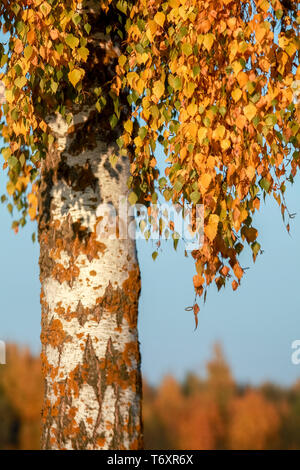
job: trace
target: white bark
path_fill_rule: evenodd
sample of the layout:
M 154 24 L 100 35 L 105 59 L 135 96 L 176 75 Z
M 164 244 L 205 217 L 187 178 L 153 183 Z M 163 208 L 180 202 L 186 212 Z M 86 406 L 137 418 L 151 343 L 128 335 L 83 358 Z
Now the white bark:
M 98 140 L 94 148 L 81 151 L 76 155 L 69 153 L 70 141 L 67 137 L 68 127 L 59 116 L 49 121 L 57 141 L 56 157 L 45 162 L 44 174 L 52 170 L 49 213 L 50 220 L 46 230 L 40 229 L 41 263 L 52 267 L 41 272 L 43 320 L 42 333 L 44 370 L 46 386 L 46 398 L 44 408 L 44 448 L 61 449 L 83 448 L 88 449 L 135 448 L 139 445 L 141 433 L 140 386 L 140 366 L 136 314 L 139 291 L 139 276 L 134 239 L 97 240 L 97 207 L 102 203 L 112 203 L 117 209 L 120 197 L 128 194 L 127 179 L 129 175 L 129 161 L 121 158 L 116 169 L 111 168 L 109 157 L 116 149 L 115 145 Z M 77 125 L 88 119 L 89 109 L 75 115 L 73 124 Z M 92 178 L 91 184 L 84 184 L 80 187 L 83 176 L 75 176 L 84 168 Z M 64 165 L 64 178 L 58 171 L 62 161 Z M 108 370 L 115 361 L 114 371 Z M 79 237 L 80 232 L 84 234 L 83 241 Z M 73 175 L 69 181 L 65 174 Z

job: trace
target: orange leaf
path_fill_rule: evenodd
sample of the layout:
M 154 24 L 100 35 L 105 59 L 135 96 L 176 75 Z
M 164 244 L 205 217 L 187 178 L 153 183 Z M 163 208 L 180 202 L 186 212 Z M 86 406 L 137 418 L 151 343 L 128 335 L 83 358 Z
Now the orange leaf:
M 223 267 L 220 271 L 221 274 L 226 277 L 229 271 L 230 270 L 228 266 L 223 266 Z
M 237 79 L 240 87 L 242 88 L 243 87 L 247 84 L 248 80 L 248 76 L 246 72 L 241 71 L 238 75 Z
M 194 287 L 196 288 L 201 287 L 204 283 L 204 278 L 201 276 L 197 274 L 198 275 L 194 275 L 193 278 Z
M 209 221 L 205 228 L 205 233 L 211 242 L 214 240 L 217 234 L 219 220 L 219 216 L 215 214 L 213 214 L 209 216 Z
M 233 268 L 234 272 L 234 273 L 239 280 L 242 278 L 243 274 L 243 270 L 238 263 L 236 263 Z
M 14 49 L 17 54 L 21 54 L 22 53 L 24 48 L 23 49 L 23 44 L 21 40 L 19 39 L 18 38 L 15 42 L 15 46 Z
M 198 314 L 200 310 L 199 306 L 197 305 L 199 304 L 194 304 L 193 309 L 195 317 L 195 329 L 197 329 L 198 325 Z
M 236 125 L 239 129 L 243 129 L 245 126 L 247 122 L 246 117 L 242 115 L 240 115 L 236 120 Z
M 34 30 L 30 30 L 27 34 L 27 39 L 29 44 L 33 44 L 34 43 L 36 38 L 35 33 L 35 31 Z

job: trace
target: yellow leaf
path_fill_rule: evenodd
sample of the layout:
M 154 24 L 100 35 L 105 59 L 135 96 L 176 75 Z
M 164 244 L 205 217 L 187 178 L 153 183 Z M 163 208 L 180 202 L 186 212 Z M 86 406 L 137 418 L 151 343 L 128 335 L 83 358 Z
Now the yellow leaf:
M 279 38 L 278 41 L 279 46 L 283 49 L 285 49 L 288 44 L 288 39 L 285 37 L 283 36 Z
M 40 7 L 40 8 L 42 12 L 44 17 L 48 16 L 51 11 L 51 7 L 48 2 L 45 1 Z
M 136 85 L 136 87 L 135 87 L 139 94 L 141 95 L 143 92 L 145 84 L 143 80 L 141 79 L 139 79 Z
M 229 139 L 225 139 L 221 141 L 221 147 L 223 151 L 224 149 L 224 151 L 228 149 L 231 145 L 231 143 Z
M 169 0 L 168 2 L 172 8 L 178 8 L 180 5 L 180 0 Z
M 137 136 L 134 140 L 134 142 L 137 148 L 138 147 L 142 147 L 143 143 L 143 142 L 140 137 L 141 136 Z
M 153 88 L 153 92 L 155 96 L 158 100 L 163 96 L 165 89 L 163 82 L 159 81 L 156 81 L 154 84 Z
M 187 150 L 186 147 L 183 147 L 180 151 L 180 158 L 182 162 L 185 158 L 187 154 Z
M 285 48 L 286 51 L 290 57 L 292 57 L 298 49 L 295 43 L 291 41 Z
M 217 234 L 219 220 L 219 216 L 215 214 L 211 214 L 209 218 L 209 221 L 205 228 L 205 233 L 209 240 L 212 242 L 215 238 Z
M 16 78 L 14 82 L 14 83 L 17 87 L 21 89 L 22 88 L 26 85 L 27 81 L 26 77 L 22 76 L 17 78 Z
M 80 47 L 77 52 L 78 54 L 84 62 L 86 62 L 89 54 L 89 50 L 85 47 Z
M 266 0 L 264 0 L 260 3 L 259 7 L 265 12 L 267 12 L 270 7 L 270 3 Z
M 191 117 L 195 116 L 195 115 L 197 111 L 197 105 L 194 103 L 192 103 L 187 107 L 187 111 L 188 113 Z
M 256 173 L 256 171 L 254 167 L 253 166 L 249 166 L 246 170 L 247 177 L 248 177 L 251 182 L 254 177 Z
M 118 60 L 119 63 L 122 68 L 125 64 L 126 62 L 126 60 L 127 60 L 125 55 L 121 55 Z
M 200 188 L 202 191 L 202 192 L 206 190 L 208 187 L 210 183 L 212 178 L 210 174 L 206 173 L 205 173 L 201 175 L 199 179 Z
M 10 181 L 9 181 L 6 186 L 7 192 L 9 195 L 13 195 L 14 191 L 15 191 L 15 187 L 13 183 Z
M 32 46 L 28 45 L 25 49 L 24 52 L 24 56 L 26 60 L 29 60 L 32 54 L 33 50 Z
M 205 138 L 207 134 L 207 128 L 203 127 L 201 127 L 198 131 L 198 138 L 200 145 Z
M 84 74 L 84 70 L 82 69 L 74 69 L 68 73 L 68 77 L 73 86 L 76 87 L 77 83 L 81 80 Z
M 147 53 L 144 53 L 140 55 L 139 53 L 136 58 L 136 59 L 139 65 L 140 64 L 146 63 L 149 58 L 148 54 Z
M 238 88 L 236 88 L 231 94 L 231 95 L 233 98 L 235 102 L 239 101 L 239 99 L 240 99 L 242 95 L 242 91 Z
M 165 17 L 164 13 L 160 12 L 159 12 L 154 16 L 154 20 L 159 26 L 163 27 L 165 21 Z
M 131 134 L 133 127 L 133 122 L 131 120 L 127 120 L 125 124 L 124 125 L 125 130 L 130 134 Z
M 219 125 L 214 131 L 213 133 L 213 137 L 215 140 L 219 140 L 223 139 L 226 130 L 224 126 L 223 125 Z
M 203 155 L 201 153 L 197 153 L 194 157 L 194 161 L 196 165 L 201 166 L 202 166 L 203 160 Z
M 10 89 L 11 90 L 6 90 L 5 92 L 5 96 L 6 100 L 8 103 L 12 103 L 14 99 L 14 96 L 12 90 Z
M 196 87 L 196 85 L 195 83 L 190 81 L 186 84 L 184 90 L 185 94 L 189 99 L 192 96 Z
M 152 42 L 153 42 L 153 36 L 151 31 L 150 28 L 147 28 L 146 33 L 146 35 L 149 41 Z
M 152 35 L 156 35 L 155 34 L 158 28 L 158 26 L 156 22 L 152 20 L 149 20 L 148 23 L 148 28 L 149 28 Z
M 203 43 L 204 47 L 208 50 L 206 51 L 210 51 L 211 48 L 213 44 L 215 38 L 214 34 L 210 33 L 209 33 L 204 36 Z
M 187 129 L 190 136 L 194 139 L 196 139 L 197 131 L 198 128 L 196 123 L 190 123 L 189 125 L 188 123 Z
M 251 103 L 245 107 L 244 108 L 244 114 L 250 122 L 253 119 L 256 114 L 257 110 L 254 104 L 252 103 Z
M 139 78 L 138 74 L 135 72 L 129 72 L 127 75 L 127 80 L 130 86 L 133 87 L 134 87 L 134 86 L 136 82 Z
M 232 65 L 233 70 L 235 75 L 237 76 L 240 71 L 242 70 L 242 66 L 240 62 L 239 61 L 235 61 Z

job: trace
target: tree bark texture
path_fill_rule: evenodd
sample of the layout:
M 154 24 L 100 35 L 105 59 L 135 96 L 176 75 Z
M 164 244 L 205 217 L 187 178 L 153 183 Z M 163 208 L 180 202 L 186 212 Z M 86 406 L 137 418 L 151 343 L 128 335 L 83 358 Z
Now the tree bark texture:
M 59 114 L 49 117 L 49 123 L 57 143 L 50 149 L 42 165 L 40 189 L 39 216 L 40 268 L 42 319 L 42 358 L 45 395 L 42 417 L 42 449 L 138 449 L 142 447 L 140 355 L 137 326 L 138 303 L 140 288 L 140 276 L 134 239 L 99 239 L 95 230 L 101 218 L 97 216 L 97 208 L 104 203 L 113 204 L 117 211 L 120 196 L 126 195 L 130 164 L 127 157 L 120 158 L 115 168 L 111 166 L 109 157 L 117 151 L 116 140 L 120 133 L 119 127 L 111 131 L 108 119 L 111 110 L 109 104 L 103 113 L 97 115 L 91 102 L 77 109 L 72 108 L 73 120 L 68 126 Z M 100 85 L 107 81 L 113 69 L 112 64 L 107 62 L 103 19 L 94 16 L 94 28 L 98 34 L 89 45 L 90 57 L 85 86 Z

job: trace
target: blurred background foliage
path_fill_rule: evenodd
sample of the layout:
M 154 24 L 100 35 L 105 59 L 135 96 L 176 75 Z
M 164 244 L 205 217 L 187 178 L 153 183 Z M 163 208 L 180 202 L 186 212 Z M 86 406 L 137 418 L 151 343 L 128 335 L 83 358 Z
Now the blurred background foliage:
M 189 450 L 206 449 L 300 449 L 300 381 L 287 389 L 271 383 L 265 383 L 258 387 L 237 384 L 225 359 L 220 345 L 216 343 L 212 359 L 206 365 L 207 373 L 205 377 L 200 377 L 193 373 L 187 374 L 185 380 L 180 384 L 173 376 L 166 376 L 157 387 L 150 386 L 144 378 L 144 428 L 146 449 L 185 449 Z M 42 404 L 42 384 L 40 358 L 32 355 L 29 350 L 10 343 L 7 347 L 7 364 L 0 366 L 0 449 L 39 449 L 40 412 Z

